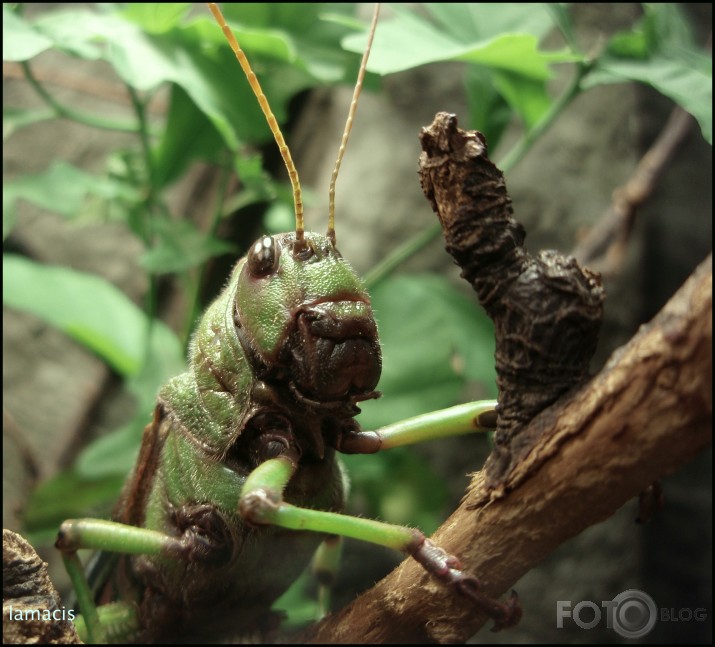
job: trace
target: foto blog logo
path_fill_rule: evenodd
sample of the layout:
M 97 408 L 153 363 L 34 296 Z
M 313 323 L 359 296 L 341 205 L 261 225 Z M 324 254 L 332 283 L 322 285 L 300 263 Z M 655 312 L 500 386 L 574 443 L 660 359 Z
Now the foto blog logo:
M 605 616 L 606 626 L 624 638 L 635 639 L 647 635 L 653 628 L 659 619 L 663 622 L 688 621 L 704 621 L 707 617 L 706 609 L 671 609 L 663 608 L 659 610 L 654 601 L 647 593 L 636 589 L 630 589 L 619 594 L 609 601 L 603 601 L 599 604 L 591 601 L 582 601 L 574 604 L 570 601 L 556 601 L 556 621 L 558 630 L 563 628 L 565 619 L 570 618 L 580 629 L 592 629 L 600 624 Z

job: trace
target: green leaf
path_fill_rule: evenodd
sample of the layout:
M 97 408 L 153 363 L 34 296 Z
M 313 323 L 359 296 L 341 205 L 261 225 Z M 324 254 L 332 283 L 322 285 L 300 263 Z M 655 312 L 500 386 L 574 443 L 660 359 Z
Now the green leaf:
M 456 373 L 466 379 L 480 383 L 490 397 L 496 397 L 495 344 L 495 336 L 492 322 L 477 302 L 476 294 L 471 298 L 465 296 L 453 286 L 443 277 L 435 275 L 424 275 L 421 282 L 430 299 L 430 307 L 438 307 L 444 318 L 444 325 L 453 342 L 454 348 L 450 361 Z
M 392 523 L 415 525 L 429 535 L 439 526 L 439 515 L 448 498 L 448 490 L 442 479 L 437 476 L 423 459 L 409 448 L 396 448 L 386 452 L 372 456 L 346 455 L 340 457 L 348 468 L 354 488 L 351 488 L 352 507 L 367 509 L 370 515 L 388 520 Z
M 144 427 L 151 419 L 144 410 L 140 420 L 136 418 L 129 423 L 114 431 L 96 440 L 86 447 L 76 459 L 74 468 L 78 476 L 85 480 L 96 480 L 116 476 L 126 477 L 136 460 Z M 116 498 L 118 492 L 113 492 L 111 498 Z
M 566 3 L 546 3 L 545 6 L 551 17 L 555 26 L 560 30 L 563 36 L 573 51 L 580 51 L 576 39 L 570 14 Z
M 396 14 L 393 20 L 382 22 L 376 32 L 368 66 L 370 71 L 380 74 L 387 74 L 402 71 L 425 64 L 438 61 L 449 60 L 464 52 L 465 48 L 464 44 L 440 32 L 425 20 L 409 12 L 393 6 Z M 349 36 L 343 39 L 343 47 L 348 50 L 359 53 L 364 51 L 368 36 L 364 33 Z
M 251 193 L 255 196 L 254 200 L 268 201 L 276 198 L 276 188 L 275 183 L 264 169 L 262 157 L 258 154 L 245 154 L 234 158 L 234 168 L 237 178 L 241 185 L 243 191 L 247 191 Z
M 8 237 L 14 228 L 16 221 L 16 215 L 14 207 L 14 199 L 10 196 L 8 191 L 3 191 L 3 241 Z
M 485 68 L 477 65 L 468 65 L 465 82 L 469 112 L 469 127 L 484 134 L 489 145 L 491 151 L 496 149 L 506 128 L 509 124 L 513 115 L 513 111 L 511 107 L 497 90 L 495 86 L 493 73 Z
M 52 41 L 37 31 L 29 24 L 14 12 L 5 4 L 3 4 L 3 61 L 25 61 L 52 47 Z
M 234 157 L 234 170 L 241 187 L 240 191 L 224 203 L 224 213 L 232 213 L 255 203 L 268 203 L 267 210 L 264 215 L 264 223 L 268 228 L 268 233 L 278 233 L 283 232 L 294 227 L 292 190 L 284 191 L 282 185 L 273 180 L 263 167 L 262 155 L 246 153 Z M 288 219 L 283 218 L 285 209 L 289 210 L 290 215 Z M 309 199 L 305 197 L 304 204 L 309 204 Z
M 245 3 L 227 3 L 222 9 L 228 23 L 237 23 L 244 27 L 249 27 L 257 30 L 270 28 L 283 30 L 288 32 L 292 30 L 303 31 L 308 28 L 310 24 L 317 19 L 319 3 L 304 3 L 296 6 L 289 3 L 259 3 L 247 2 Z
M 176 336 L 163 334 L 161 327 L 153 326 L 146 359 L 140 372 L 127 380 L 125 386 L 136 402 L 136 411 L 131 420 L 112 432 L 99 438 L 84 448 L 75 461 L 75 470 L 79 477 L 90 480 L 103 479 L 117 475 L 126 476 L 134 465 L 145 426 L 150 423 L 160 388 L 171 378 L 186 370 L 185 353 Z
M 525 127 L 529 130 L 536 125 L 551 106 L 552 100 L 547 91 L 545 81 L 525 77 L 508 71 L 493 70 L 492 75 L 493 81 L 500 94 L 506 101 L 513 111 L 517 113 L 524 123 Z
M 443 33 L 417 15 L 395 7 L 396 18 L 382 24 L 376 34 L 368 69 L 381 74 L 394 73 L 429 63 L 452 60 L 468 61 L 496 69 L 509 71 L 535 80 L 545 80 L 550 77 L 549 64 L 556 62 L 571 62 L 581 60 L 580 56 L 568 50 L 557 52 L 539 52 L 538 47 L 539 36 L 528 33 L 503 33 L 486 35 L 480 31 L 474 30 L 467 31 L 464 25 L 460 28 L 459 39 L 453 35 Z M 345 38 L 342 45 L 352 51 L 363 51 L 367 37 L 361 34 Z
M 125 477 L 116 475 L 105 478 L 88 480 L 78 475 L 76 471 L 70 470 L 41 483 L 33 492 L 24 511 L 24 526 L 32 535 L 33 540 L 39 543 L 55 539 L 59 525 L 65 520 L 71 518 L 85 517 L 91 514 L 102 517 L 110 513 L 110 502 L 115 500 Z
M 93 175 L 63 161 L 56 161 L 46 172 L 22 176 L 4 185 L 7 208 L 12 209 L 16 199 L 24 199 L 36 205 L 64 216 L 72 218 L 79 214 L 87 196 L 92 195 L 109 201 L 122 199 L 133 200 L 138 199 L 138 195 L 134 189 L 125 183 L 105 176 Z
M 645 16 L 630 32 L 620 32 L 611 38 L 605 55 L 599 58 L 594 69 L 584 80 L 582 88 L 589 88 L 599 84 L 638 81 L 649 85 L 671 99 L 696 118 L 705 139 L 712 145 L 712 55 L 701 52 L 694 44 L 690 28 L 680 8 L 673 3 L 644 4 Z
M 319 615 L 318 599 L 310 588 L 313 584 L 314 578 L 306 569 L 300 577 L 293 582 L 286 592 L 274 602 L 272 608 L 287 616 L 281 622 L 282 629 L 296 629 L 312 623 Z
M 668 50 L 695 50 L 694 43 L 690 27 L 682 11 L 675 3 L 659 3 L 657 4 L 643 4 L 644 16 L 631 30 L 618 32 L 610 38 L 607 47 L 607 53 L 611 56 L 618 58 L 627 58 L 641 60 L 647 59 L 650 55 L 664 52 Z
M 102 54 L 100 43 L 105 32 L 112 29 L 112 25 L 117 25 L 116 21 L 109 15 L 100 15 L 89 9 L 77 8 L 49 12 L 42 15 L 35 22 L 35 28 L 45 36 L 51 40 L 54 47 L 68 54 L 89 60 L 98 60 Z
M 22 176 L 5 185 L 5 190 L 10 192 L 10 196 L 14 199 L 23 198 L 36 205 L 67 217 L 75 216 L 79 211 L 87 195 L 92 189 L 97 178 L 63 161 L 56 161 L 47 171 L 35 174 Z
M 84 58 L 103 58 L 110 63 L 121 79 L 140 92 L 153 90 L 163 83 L 170 82 L 179 85 L 220 134 L 230 149 L 237 150 L 241 142 L 262 143 L 271 136 L 265 119 L 239 65 L 215 22 L 205 15 L 184 22 L 185 5 L 139 5 L 120 12 L 110 10 L 104 13 L 75 9 L 52 12 L 37 20 L 36 27 L 59 49 Z M 284 121 L 288 102 L 296 93 L 315 84 L 316 77 L 333 81 L 342 79 L 355 57 L 340 50 L 337 44 L 346 29 L 325 23 L 311 31 L 322 35 L 332 34 L 332 41 L 312 41 L 307 33 L 298 57 L 296 39 L 286 30 L 237 26 L 234 31 L 258 76 L 278 122 Z M 307 18 L 320 9 L 311 5 L 309 10 L 288 5 L 280 8 L 285 23 L 297 32 L 307 28 Z M 168 181 L 177 170 L 166 166 L 164 178 Z M 226 7 L 228 16 L 243 9 Z M 181 130 L 175 137 L 194 135 Z M 212 137 L 207 129 L 200 134 Z
M 499 70 L 508 71 L 538 81 L 546 81 L 552 76 L 548 64 L 579 61 L 581 57 L 572 53 L 568 49 L 557 52 L 540 52 L 538 48 L 538 40 L 535 36 L 519 34 L 515 35 L 505 34 L 479 46 L 472 47 L 465 51 L 453 57 L 454 59 L 476 63 Z
M 546 35 L 553 26 L 553 20 L 545 5 L 541 4 L 505 3 L 426 3 L 425 7 L 433 19 L 435 19 L 444 31 L 463 43 L 472 43 L 504 33 L 521 33 L 530 34 L 540 39 Z
M 695 45 L 691 29 L 687 18 L 678 3 L 643 3 L 644 17 L 641 23 L 643 29 L 649 36 L 652 51 L 661 51 L 668 48 L 677 48 L 694 49 Z
M 206 18 L 160 36 L 136 35 L 136 46 L 116 44 L 116 52 L 111 61 L 122 78 L 138 89 L 149 89 L 163 82 L 172 82 L 180 86 L 221 135 L 230 149 L 236 150 L 241 141 L 255 142 L 268 140 L 270 134 L 265 119 L 251 90 L 233 55 L 221 40 L 223 36 L 216 26 Z M 274 110 L 280 114 L 281 104 L 272 105 Z M 151 74 L 147 74 L 147 68 L 152 69 Z M 182 131 L 176 136 L 187 135 Z
M 692 52 L 687 58 L 683 57 L 679 60 L 656 54 L 645 61 L 605 58 L 599 61 L 597 69 L 586 77 L 583 86 L 587 88 L 604 83 L 617 83 L 631 80 L 646 83 L 671 99 L 695 117 L 699 124 L 704 138 L 712 145 L 712 60 Z
M 615 33 L 609 40 L 607 47 L 607 53 L 615 57 L 620 58 L 646 60 L 651 51 L 652 45 L 647 33 L 644 31 L 635 29 L 634 31 Z
M 141 263 L 149 271 L 156 274 L 179 272 L 196 266 L 215 256 L 234 251 L 235 247 L 229 243 L 215 238 L 208 234 L 199 231 L 194 223 L 188 220 L 160 219 L 156 218 L 152 223 L 153 232 L 158 238 L 157 244 L 143 255 Z
M 170 97 L 169 110 L 165 129 L 161 140 L 153 153 L 154 162 L 152 180 L 159 187 L 163 187 L 180 178 L 192 162 L 197 159 L 217 162 L 221 152 L 226 150 L 224 142 L 213 124 L 179 85 L 172 84 Z
M 149 325 L 143 312 L 113 285 L 100 277 L 57 266 L 41 265 L 22 257 L 6 254 L 3 258 L 3 305 L 32 313 L 44 321 L 55 326 L 100 356 L 121 375 L 130 376 L 138 373 L 144 362 L 147 347 L 146 338 Z M 151 334 L 164 338 L 158 342 L 161 346 L 180 350 L 181 346 L 173 332 L 160 322 L 153 322 Z
M 233 3 L 224 5 L 226 19 L 247 27 L 266 29 L 270 27 L 289 37 L 296 55 L 296 62 L 314 79 L 324 83 L 333 83 L 341 80 L 350 82 L 354 82 L 357 57 L 344 51 L 340 46 L 341 39 L 348 33 L 363 29 L 367 26 L 354 18 L 355 3 Z
M 121 13 L 123 17 L 141 27 L 145 32 L 157 34 L 168 31 L 180 23 L 191 7 L 191 3 L 129 3 Z
M 266 232 L 272 235 L 291 230 L 295 225 L 295 216 L 293 207 L 285 203 L 276 201 L 268 207 L 263 219 L 264 225 Z
M 292 64 L 296 63 L 296 52 L 294 44 L 291 38 L 282 31 L 274 29 L 267 29 L 257 30 L 233 27 L 232 30 L 242 49 L 245 47 L 247 51 L 251 52 L 252 56 L 263 56 L 287 63 Z
M 57 47 L 84 58 L 96 58 L 101 56 L 111 64 L 120 78 L 139 91 L 153 90 L 164 82 L 173 82 L 181 86 L 221 133 L 232 148 L 236 148 L 240 139 L 252 141 L 269 136 L 268 128 L 241 70 L 223 39 L 223 35 L 214 22 L 205 17 L 199 17 L 189 24 L 176 26 L 168 31 L 149 33 L 120 14 L 110 13 L 100 14 L 74 9 L 48 14 L 36 23 Z

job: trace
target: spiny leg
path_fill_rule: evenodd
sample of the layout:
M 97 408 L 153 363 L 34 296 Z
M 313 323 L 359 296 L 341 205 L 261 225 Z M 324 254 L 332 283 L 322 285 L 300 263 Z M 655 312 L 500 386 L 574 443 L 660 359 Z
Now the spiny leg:
M 515 625 L 522 616 L 515 593 L 507 602 L 502 603 L 481 593 L 478 580 L 462 571 L 458 559 L 434 544 L 416 529 L 325 511 L 302 508 L 286 503 L 282 498 L 283 491 L 297 469 L 297 452 L 287 447 L 283 454 L 267 460 L 254 469 L 245 482 L 239 504 L 241 516 L 248 522 L 257 525 L 269 524 L 290 529 L 319 532 L 353 538 L 399 550 L 413 556 L 429 573 L 461 594 L 473 601 L 477 608 L 495 620 L 494 630 Z
M 107 641 L 106 624 L 109 612 L 99 613 L 82 565 L 76 553 L 81 549 L 96 549 L 125 554 L 148 555 L 163 555 L 170 558 L 197 561 L 210 558 L 213 549 L 210 540 L 195 532 L 187 532 L 180 537 L 173 537 L 160 532 L 104 520 L 92 519 L 78 519 L 62 522 L 55 545 L 62 552 L 65 565 L 75 590 L 82 613 L 87 635 L 90 642 L 103 643 Z M 123 622 L 127 633 L 137 629 L 136 610 L 130 605 L 123 605 L 124 610 L 111 616 L 116 628 Z

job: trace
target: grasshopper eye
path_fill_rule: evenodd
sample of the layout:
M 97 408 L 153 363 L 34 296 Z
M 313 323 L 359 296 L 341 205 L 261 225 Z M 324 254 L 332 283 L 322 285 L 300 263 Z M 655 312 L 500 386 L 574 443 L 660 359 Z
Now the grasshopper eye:
M 257 241 L 251 248 L 248 254 L 247 261 L 248 272 L 254 277 L 263 277 L 274 272 L 277 269 L 280 256 L 280 247 L 272 237 L 266 235 Z

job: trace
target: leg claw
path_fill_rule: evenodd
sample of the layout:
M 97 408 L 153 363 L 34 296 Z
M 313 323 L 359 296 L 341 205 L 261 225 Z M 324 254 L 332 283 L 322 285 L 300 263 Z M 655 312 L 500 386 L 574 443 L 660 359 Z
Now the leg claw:
M 412 553 L 416 560 L 422 564 L 426 570 L 443 582 L 453 586 L 462 595 L 470 599 L 480 611 L 484 613 L 494 620 L 493 632 L 515 626 L 521 618 L 522 612 L 516 592 L 512 591 L 511 595 L 506 601 L 502 602 L 483 593 L 479 581 L 463 572 L 457 559 L 426 539 Z
M 516 592 L 512 590 L 511 595 L 504 603 L 481 592 L 478 580 L 472 577 L 465 576 L 455 581 L 455 586 L 458 592 L 474 602 L 477 608 L 495 621 L 491 631 L 495 632 L 515 626 L 521 620 L 522 612 Z

